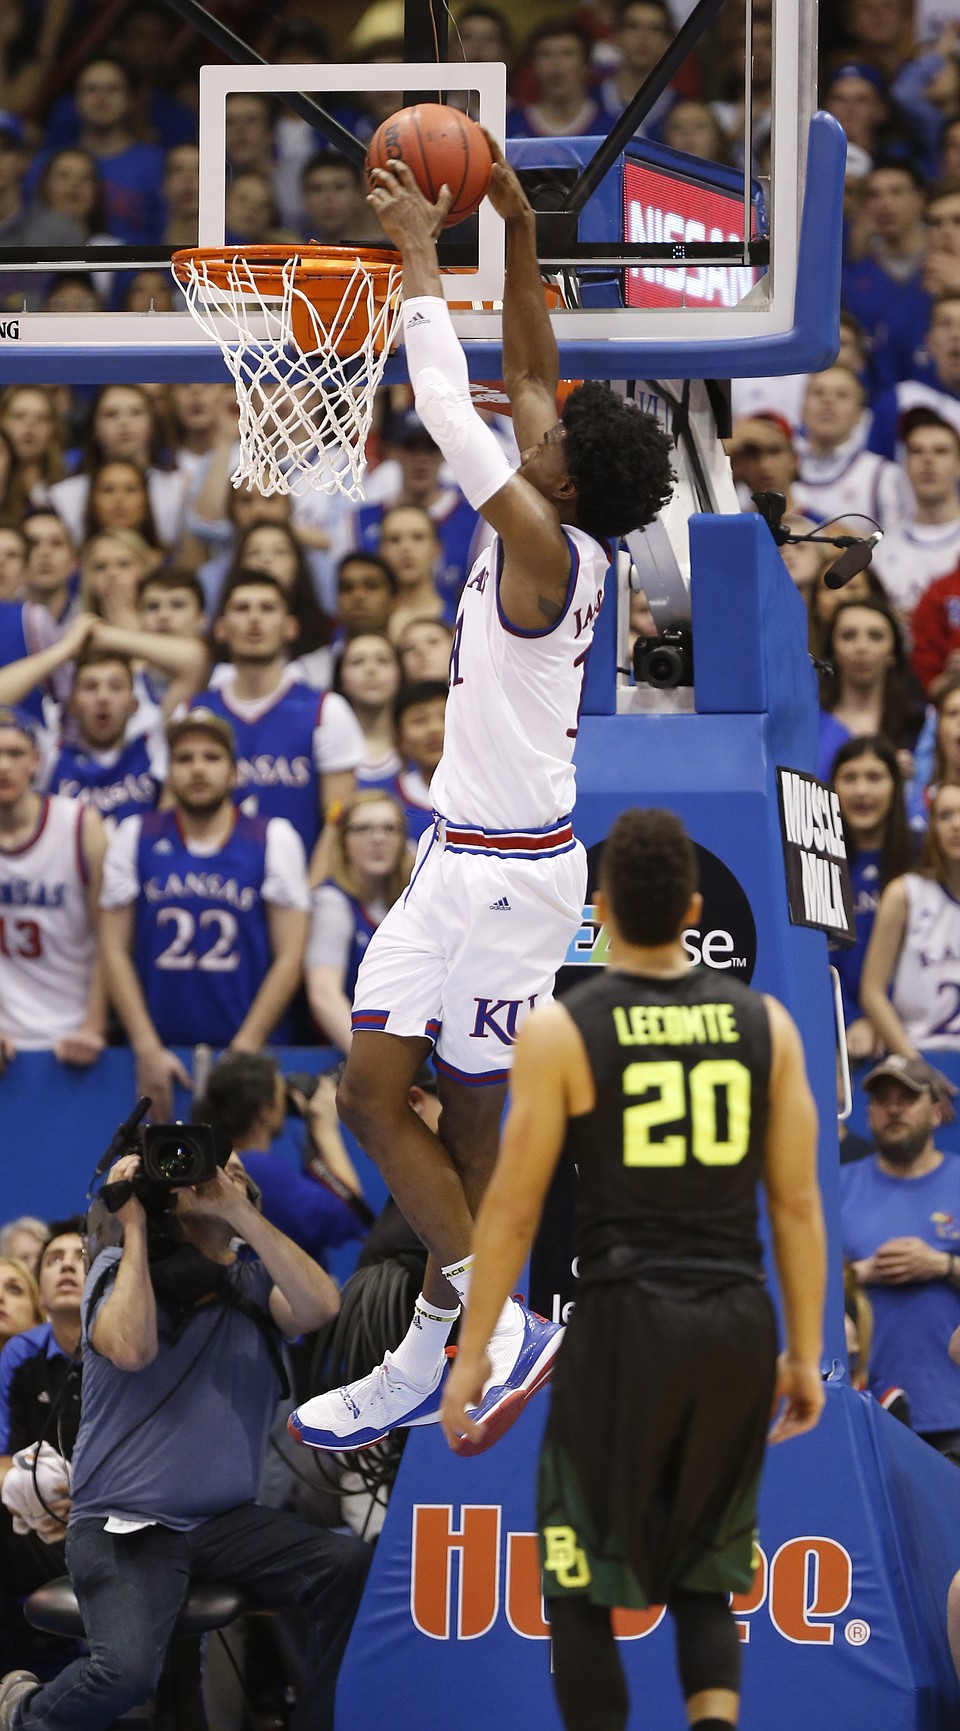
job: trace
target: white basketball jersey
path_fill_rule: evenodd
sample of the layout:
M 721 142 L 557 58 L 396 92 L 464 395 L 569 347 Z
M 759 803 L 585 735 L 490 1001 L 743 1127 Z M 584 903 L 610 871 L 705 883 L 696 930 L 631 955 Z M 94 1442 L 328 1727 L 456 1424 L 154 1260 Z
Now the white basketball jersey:
M 886 531 L 904 518 L 913 507 L 913 494 L 905 475 L 897 466 L 874 453 L 861 450 L 840 465 L 834 458 L 817 459 L 807 454 L 802 458 L 799 477 L 791 489 L 792 506 L 819 523 L 860 513 L 874 520 Z M 863 533 L 869 533 L 869 525 L 863 525 Z
M 94 958 L 94 940 L 85 899 L 86 874 L 81 845 L 82 803 L 65 797 L 45 796 L 33 838 L 17 850 L 0 850 L 0 1029 L 25 1050 L 49 1049 L 83 1024 Z
M 904 878 L 908 904 L 908 920 L 890 997 L 909 1037 L 921 1048 L 944 1048 L 960 1051 L 960 907 L 938 882 L 910 872 Z
M 498 536 L 475 562 L 461 596 L 452 651 L 443 754 L 430 786 L 436 811 L 455 823 L 502 831 L 518 831 L 549 826 L 572 811 L 575 797 L 575 775 L 572 761 L 589 650 L 610 555 L 596 540 L 575 528 L 564 527 L 571 549 L 571 570 L 566 605 L 554 626 L 526 632 L 509 624 L 500 607 L 501 544 Z
M 926 589 L 932 582 L 953 572 L 960 564 L 960 519 L 946 524 L 923 524 L 908 522 L 886 535 L 874 552 L 871 566 L 880 578 L 893 605 L 899 609 L 912 612 Z

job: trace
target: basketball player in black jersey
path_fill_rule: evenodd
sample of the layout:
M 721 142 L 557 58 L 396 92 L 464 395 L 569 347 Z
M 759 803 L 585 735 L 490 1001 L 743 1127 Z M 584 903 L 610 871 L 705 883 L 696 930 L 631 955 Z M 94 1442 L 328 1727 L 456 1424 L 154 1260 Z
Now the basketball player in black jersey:
M 518 1038 L 500 1159 L 477 1220 L 474 1276 L 458 1353 L 441 1406 L 441 1424 L 455 1450 L 471 1432 L 470 1414 L 486 1375 L 485 1345 L 500 1305 L 519 1277 L 558 1158 L 566 1149 L 578 1165 L 578 1299 L 557 1363 L 538 1479 L 541 1562 L 552 1622 L 555 1687 L 567 1731 L 624 1731 L 629 1703 L 609 1610 L 666 1602 L 675 1623 L 678 1664 L 690 1725 L 700 1731 L 729 1731 L 739 1712 L 740 1645 L 727 1594 L 751 1586 L 757 1490 L 772 1406 L 781 1406 L 769 1438 L 777 1442 L 813 1428 L 824 1403 L 821 1377 L 824 1235 L 816 1168 L 816 1115 L 796 1027 L 781 1004 L 705 967 L 691 967 L 680 933 L 701 918 L 694 849 L 679 819 L 670 812 L 631 810 L 619 816 L 604 847 L 598 908 L 610 934 L 610 965 L 599 978 L 532 1014 Z M 783 1308 L 785 1347 L 777 1360 L 775 1315 L 765 1287 L 757 1225 L 756 1183 L 765 1187 Z

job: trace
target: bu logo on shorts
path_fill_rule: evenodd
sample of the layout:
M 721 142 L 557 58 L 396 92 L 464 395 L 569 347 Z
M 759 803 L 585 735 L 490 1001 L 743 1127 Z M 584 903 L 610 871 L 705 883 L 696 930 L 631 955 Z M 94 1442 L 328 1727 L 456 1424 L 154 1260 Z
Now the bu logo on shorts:
M 570 1526 L 552 1526 L 544 1528 L 544 1571 L 555 1574 L 559 1586 L 565 1589 L 580 1589 L 590 1584 L 591 1573 L 585 1552 L 577 1543 L 577 1534 Z
M 516 1041 L 518 1017 L 523 1004 L 527 1003 L 532 1011 L 536 1003 L 536 993 L 527 1000 L 494 1000 L 475 998 L 477 1010 L 474 1026 L 470 1036 L 474 1040 L 485 1038 L 490 1032 L 505 1045 L 511 1045 Z M 497 1020 L 502 1016 L 502 1022 Z

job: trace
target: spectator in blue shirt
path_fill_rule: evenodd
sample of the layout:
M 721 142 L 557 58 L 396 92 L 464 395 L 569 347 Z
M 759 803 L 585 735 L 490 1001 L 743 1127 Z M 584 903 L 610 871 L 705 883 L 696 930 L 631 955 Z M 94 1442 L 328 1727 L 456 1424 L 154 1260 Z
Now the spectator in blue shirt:
M 929 317 L 930 299 L 923 282 L 924 246 L 924 184 L 918 169 L 908 160 L 880 162 L 866 179 L 863 208 L 871 233 L 866 255 L 845 263 L 840 284 L 843 305 L 857 317 L 869 342 L 871 391 L 888 387 L 910 374 L 915 350 L 920 346 Z
M 902 460 L 900 425 L 908 411 L 922 406 L 933 410 L 939 417 L 960 430 L 960 293 L 959 289 L 942 292 L 935 300 L 920 354 L 915 360 L 909 377 L 878 394 L 874 406 L 874 417 L 868 443 L 870 449 L 892 459 Z
M 194 1103 L 193 1122 L 211 1124 L 231 1145 L 260 1194 L 263 1216 L 318 1261 L 324 1251 L 361 1235 L 370 1218 L 359 1178 L 343 1142 L 336 1110 L 334 1081 L 329 1074 L 315 1078 L 316 1085 L 309 1097 L 291 1087 L 288 1106 L 287 1083 L 276 1061 L 265 1053 L 227 1053 L 212 1069 L 204 1095 Z M 292 1165 L 284 1154 L 292 1149 L 292 1138 L 284 1136 L 291 1108 L 305 1124 L 306 1134 L 300 1149 L 301 1170 Z
M 935 1135 L 943 1120 L 942 1079 L 921 1059 L 894 1054 L 875 1067 L 863 1082 L 869 1096 L 868 1123 L 876 1152 L 872 1157 L 845 1165 L 840 1172 L 842 1247 L 872 1303 L 875 1329 L 871 1359 L 871 1385 L 903 1387 L 909 1401 L 914 1429 L 937 1449 L 960 1460 L 960 1369 L 947 1350 L 960 1321 L 960 1159 L 936 1150 Z
M 103 180 L 108 228 L 125 243 L 159 243 L 163 229 L 163 208 L 161 190 L 164 168 L 163 151 L 155 145 L 138 142 L 133 129 L 134 95 L 128 72 L 119 61 L 99 56 L 80 70 L 73 91 L 80 123 L 78 143 L 95 158 Z
M 560 19 L 543 24 L 532 33 L 527 45 L 537 92 L 537 101 L 512 108 L 507 118 L 507 136 L 514 137 L 594 136 L 608 133 L 615 117 L 590 92 L 592 42 L 588 33 L 573 19 Z

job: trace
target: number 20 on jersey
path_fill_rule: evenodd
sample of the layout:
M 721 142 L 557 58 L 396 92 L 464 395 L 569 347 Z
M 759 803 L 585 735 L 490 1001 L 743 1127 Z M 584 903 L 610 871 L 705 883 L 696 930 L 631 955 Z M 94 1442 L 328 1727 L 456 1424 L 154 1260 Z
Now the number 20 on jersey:
M 623 1116 L 623 1160 L 626 1167 L 659 1168 L 682 1166 L 690 1156 L 705 1166 L 730 1166 L 738 1164 L 748 1152 L 751 1116 L 751 1077 L 749 1069 L 735 1058 L 704 1059 L 687 1070 L 679 1060 L 636 1061 L 627 1066 L 623 1074 L 624 1096 L 648 1095 L 652 1097 L 626 1107 Z M 686 1121 L 689 1116 L 691 1134 L 673 1132 L 653 1139 L 650 1132 Z

